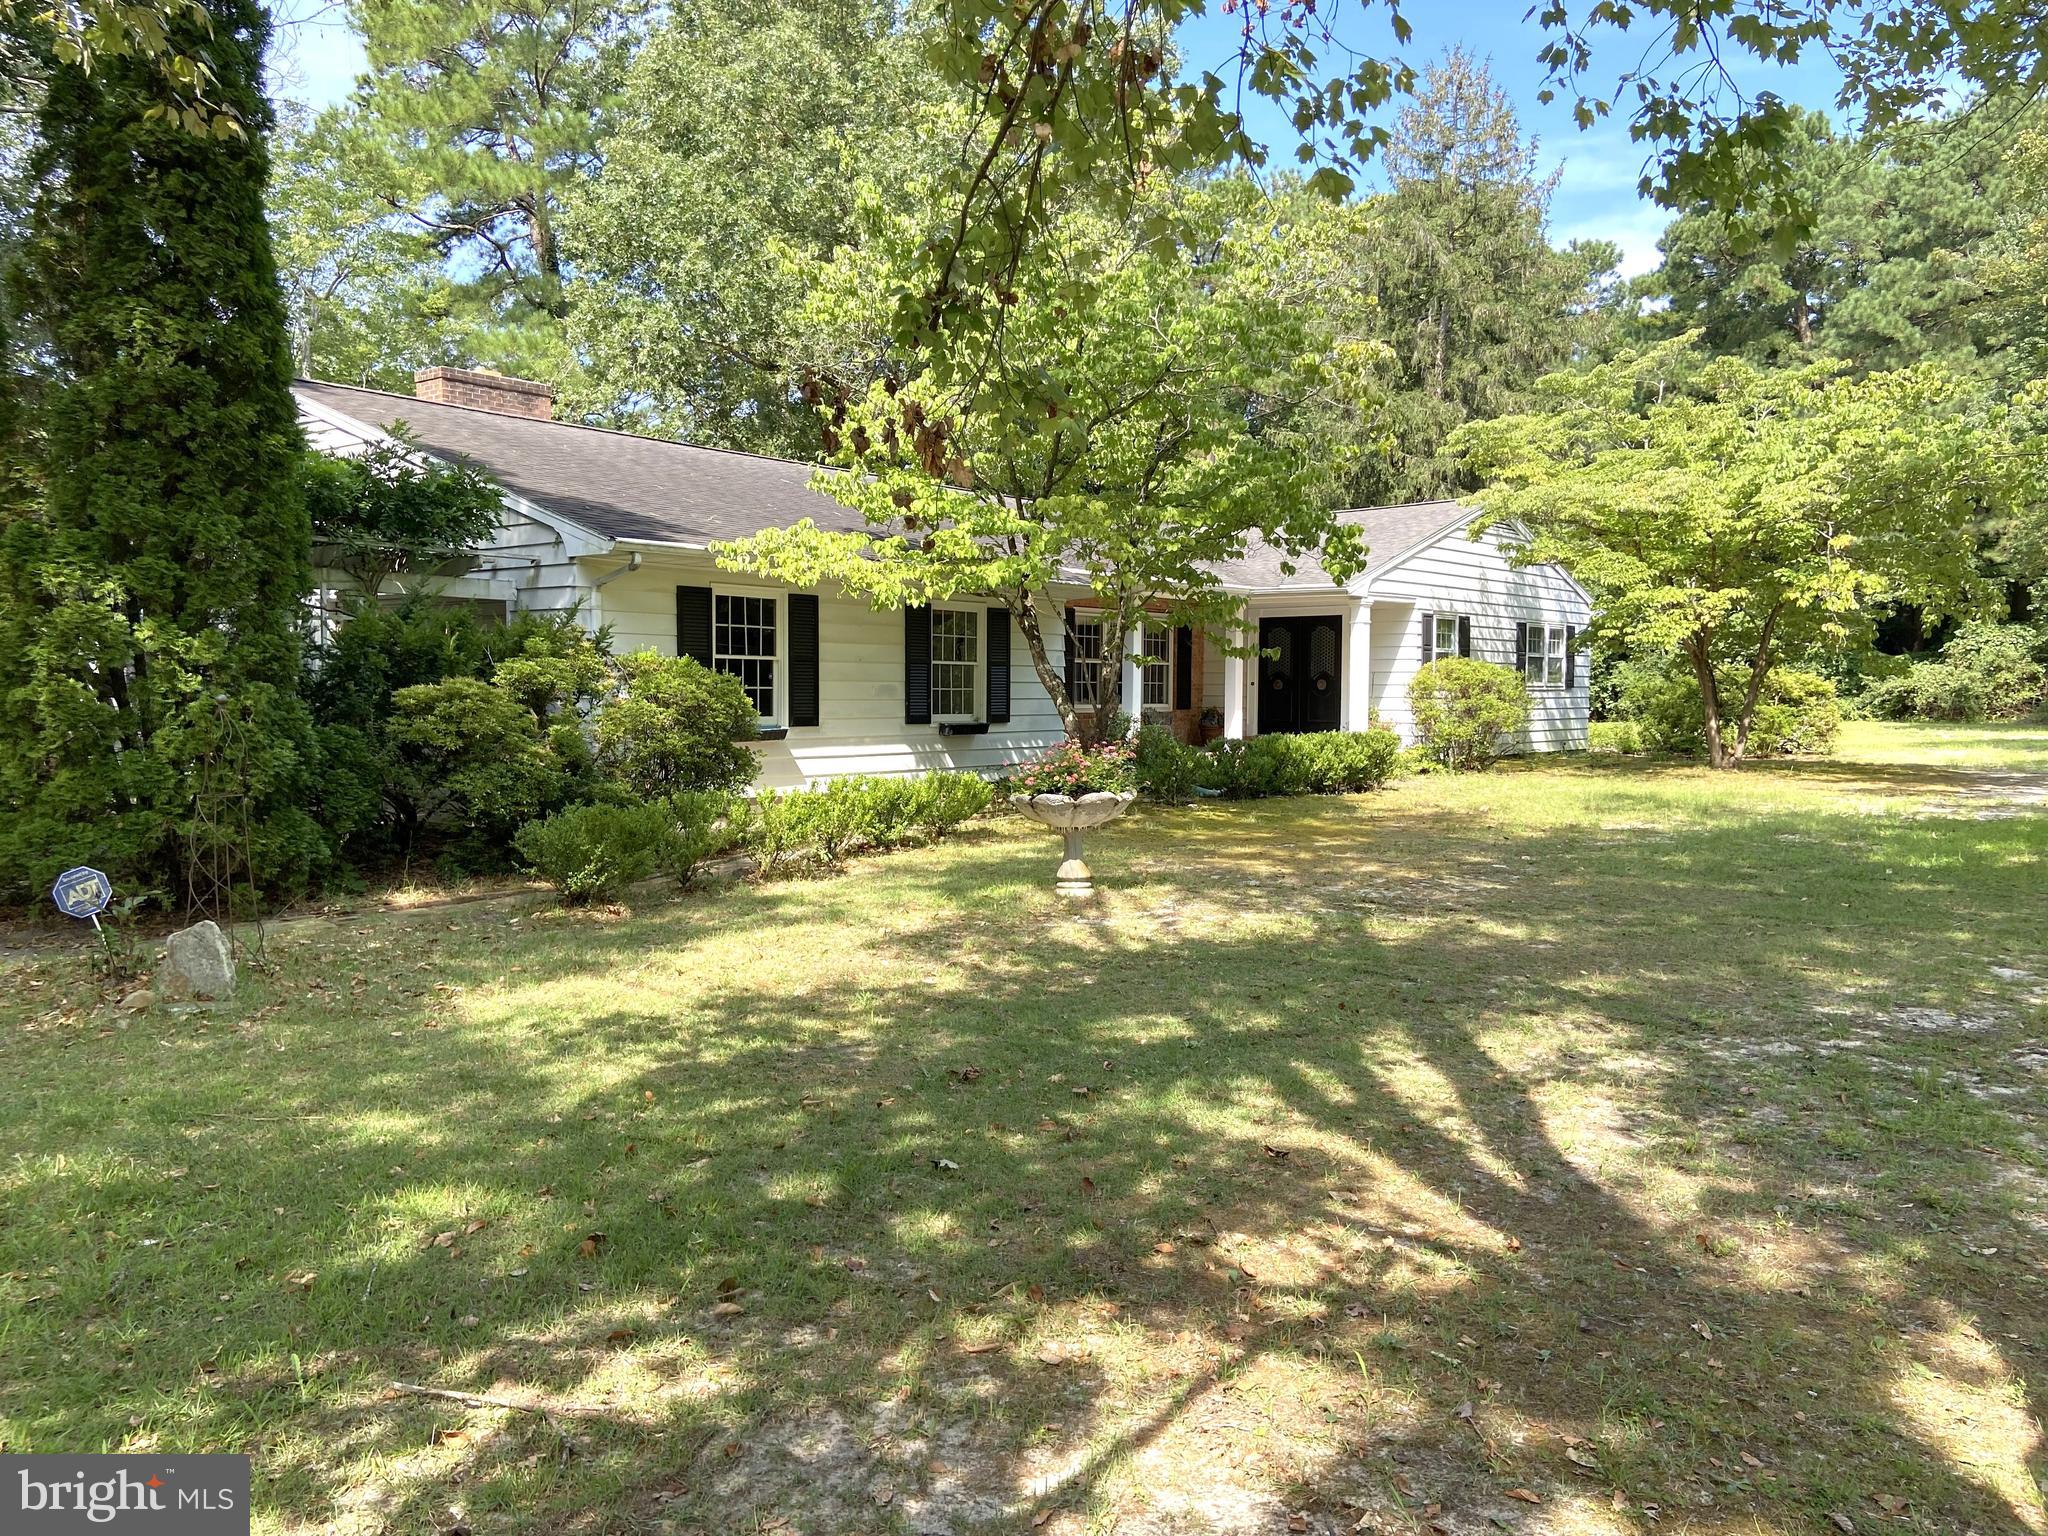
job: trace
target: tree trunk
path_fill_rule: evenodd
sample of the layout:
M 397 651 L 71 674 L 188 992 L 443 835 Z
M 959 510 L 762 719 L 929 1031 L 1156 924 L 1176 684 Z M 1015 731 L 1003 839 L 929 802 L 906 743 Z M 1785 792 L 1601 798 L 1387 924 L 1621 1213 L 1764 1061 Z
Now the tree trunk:
M 1693 664 L 1702 697 L 1704 731 L 1710 766 L 1716 769 L 1731 769 L 1739 763 L 1741 747 L 1739 741 L 1732 754 L 1724 739 L 1721 705 L 1710 653 L 1710 642 L 1703 637 L 1687 643 L 1686 651 Z
M 1023 635 L 1036 675 L 1054 704 L 1068 739 L 1076 741 L 1080 739 L 1079 716 L 1065 687 L 1063 676 L 1051 666 L 1034 596 L 1027 588 L 1005 594 L 1005 600 Z

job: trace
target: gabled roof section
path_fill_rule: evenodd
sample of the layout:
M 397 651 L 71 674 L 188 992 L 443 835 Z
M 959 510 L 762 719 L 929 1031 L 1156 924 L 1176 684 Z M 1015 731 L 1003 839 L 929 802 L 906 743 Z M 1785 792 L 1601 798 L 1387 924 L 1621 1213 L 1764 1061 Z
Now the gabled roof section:
M 611 539 L 695 546 L 789 525 L 808 517 L 827 527 L 845 526 L 852 517 L 839 504 L 809 489 L 814 466 L 573 424 L 524 418 L 382 391 L 302 379 L 293 384 L 300 398 L 383 431 L 402 420 L 423 448 L 438 457 L 467 462 L 486 471 L 513 495 Z
M 1430 501 L 1390 507 L 1347 509 L 1336 514 L 1338 523 L 1359 528 L 1369 548 L 1363 577 L 1369 578 L 1402 557 L 1472 518 L 1478 508 L 1455 501 Z M 1255 592 L 1271 592 L 1295 589 L 1335 589 L 1338 585 L 1314 557 L 1295 557 L 1293 573 L 1284 571 L 1285 555 L 1255 535 L 1242 558 L 1218 564 L 1215 568 L 1227 589 Z

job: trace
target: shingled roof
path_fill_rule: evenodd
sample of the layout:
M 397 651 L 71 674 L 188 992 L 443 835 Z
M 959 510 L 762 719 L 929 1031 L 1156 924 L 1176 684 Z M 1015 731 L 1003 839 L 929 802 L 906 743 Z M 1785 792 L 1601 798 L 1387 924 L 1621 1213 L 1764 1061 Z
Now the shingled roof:
M 852 513 L 809 488 L 813 465 L 579 425 L 512 416 L 476 407 L 438 403 L 382 391 L 301 379 L 293 386 L 302 398 L 380 430 L 403 421 L 422 447 L 438 457 L 467 462 L 485 470 L 508 491 L 609 539 L 691 544 L 736 538 L 810 518 L 825 526 L 848 526 Z
M 308 402 L 379 430 L 403 421 L 422 447 L 436 456 L 475 464 L 512 493 L 603 537 L 633 541 L 700 545 L 811 519 L 824 527 L 855 527 L 858 520 L 838 503 L 810 489 L 814 465 L 574 424 L 541 420 L 358 387 L 301 379 L 294 390 Z M 1453 500 L 1341 511 L 1338 521 L 1360 527 L 1369 546 L 1368 574 L 1457 523 L 1473 510 Z M 1238 590 L 1325 589 L 1335 585 L 1314 557 L 1298 558 L 1289 574 L 1282 553 L 1255 537 L 1243 556 L 1216 567 L 1225 585 Z

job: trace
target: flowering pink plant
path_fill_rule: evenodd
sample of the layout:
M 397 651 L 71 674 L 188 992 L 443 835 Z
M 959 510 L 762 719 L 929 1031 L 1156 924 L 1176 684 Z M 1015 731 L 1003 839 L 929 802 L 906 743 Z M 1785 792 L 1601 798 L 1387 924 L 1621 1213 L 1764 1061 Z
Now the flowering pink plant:
M 1069 740 L 1019 770 L 1014 781 L 1018 791 L 1028 795 L 1053 794 L 1076 796 L 1093 792 L 1126 793 L 1136 788 L 1135 752 L 1129 741 L 1117 740 L 1086 747 Z

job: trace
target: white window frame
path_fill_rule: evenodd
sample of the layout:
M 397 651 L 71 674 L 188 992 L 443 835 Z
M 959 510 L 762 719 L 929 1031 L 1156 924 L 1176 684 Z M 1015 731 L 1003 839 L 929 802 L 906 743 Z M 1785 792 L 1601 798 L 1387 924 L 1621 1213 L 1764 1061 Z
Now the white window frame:
M 760 726 L 765 729 L 779 729 L 787 714 L 787 682 L 786 649 L 788 593 L 777 590 L 739 587 L 714 587 L 712 597 L 712 670 L 725 672 L 720 660 L 766 660 L 770 662 L 770 687 L 774 708 L 771 713 L 756 712 Z M 718 644 L 720 603 L 740 600 L 765 600 L 774 603 L 773 656 L 744 656 L 739 653 L 721 653 Z
M 929 691 L 933 724 L 976 723 L 984 718 L 986 650 L 981 612 L 972 608 L 934 605 L 930 611 L 931 624 L 928 642 Z M 944 710 L 939 707 L 941 667 L 950 669 L 966 667 L 970 674 L 968 707 L 965 712 Z M 968 626 L 968 637 L 972 654 L 965 662 L 939 656 L 941 617 L 966 619 Z
M 1151 659 L 1140 667 L 1140 709 L 1171 710 L 1173 697 L 1174 635 L 1169 625 L 1147 623 L 1142 629 L 1143 654 Z M 1159 695 L 1156 701 L 1153 696 L 1155 690 Z
M 1082 628 L 1093 628 L 1095 635 L 1095 654 L 1092 658 L 1081 654 L 1077 645 L 1069 667 L 1073 680 L 1071 703 L 1075 709 L 1099 709 L 1101 695 L 1100 675 L 1103 664 L 1102 649 L 1103 624 L 1099 615 L 1086 616 L 1077 611 L 1071 615 L 1068 642 L 1071 646 L 1078 641 Z
M 1564 687 L 1566 674 L 1567 626 L 1531 621 L 1525 627 L 1525 679 L 1533 687 Z
M 1454 612 L 1436 611 L 1432 616 L 1429 661 L 1457 657 L 1461 654 L 1459 648 L 1459 633 L 1460 615 Z M 1442 643 L 1443 628 L 1447 623 L 1450 627 L 1450 642 L 1447 649 Z

